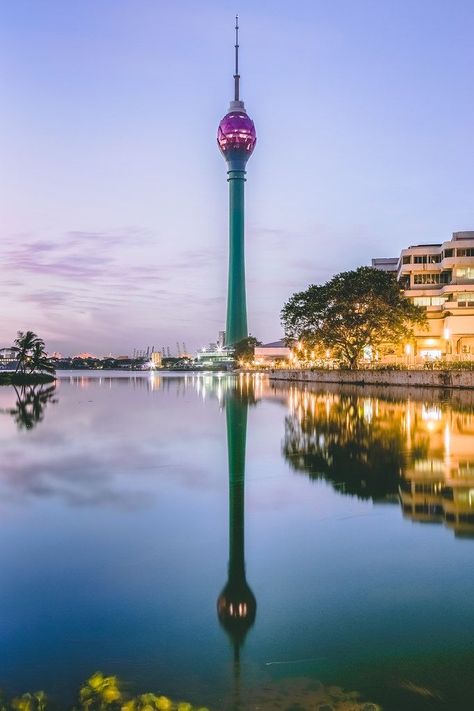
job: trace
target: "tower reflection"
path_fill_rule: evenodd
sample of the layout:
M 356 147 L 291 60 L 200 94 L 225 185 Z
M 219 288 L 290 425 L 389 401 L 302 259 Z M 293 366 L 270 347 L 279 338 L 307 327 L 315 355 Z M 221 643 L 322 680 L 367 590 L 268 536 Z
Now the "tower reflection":
M 229 488 L 229 546 L 228 579 L 217 601 L 218 620 L 231 639 L 234 652 L 234 708 L 239 708 L 240 651 L 249 630 L 255 622 L 257 605 L 255 596 L 246 580 L 244 532 L 245 464 L 247 423 L 248 404 L 255 402 L 252 381 L 240 379 L 227 381 L 224 395 L 227 433 Z

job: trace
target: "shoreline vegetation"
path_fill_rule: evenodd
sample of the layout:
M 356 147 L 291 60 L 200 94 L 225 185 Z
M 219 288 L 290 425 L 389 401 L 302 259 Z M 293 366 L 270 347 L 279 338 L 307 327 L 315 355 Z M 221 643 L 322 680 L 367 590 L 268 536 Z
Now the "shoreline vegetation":
M 256 708 L 266 711 L 285 708 L 306 711 L 310 709 L 318 709 L 326 711 L 382 711 L 378 704 L 362 701 L 358 692 L 345 690 L 337 686 L 326 686 L 313 678 L 285 678 L 277 682 L 268 681 L 263 687 L 234 690 L 230 692 L 227 698 L 221 699 L 220 711 L 232 711 L 238 708 Z M 186 701 L 177 701 L 161 694 L 151 693 L 143 693 L 135 696 L 128 693 L 118 676 L 106 676 L 97 671 L 80 687 L 78 702 L 70 711 L 210 711 L 209 706 L 195 705 Z M 0 692 L 0 710 L 5 711 L 47 711 L 58 706 L 42 690 L 32 693 L 26 693 L 10 700 Z
M 40 385 L 55 383 L 56 378 L 54 375 L 45 373 L 23 373 L 11 371 L 0 372 L 0 386 L 5 385 L 9 386 L 13 385 L 17 386 L 30 385 Z
M 11 364 L 14 370 L 0 370 L 0 385 L 9 385 L 23 387 L 50 384 L 55 382 L 55 365 L 46 353 L 44 341 L 29 329 L 27 332 L 19 331 L 13 345 L 10 349 L 9 360 L 6 362 Z

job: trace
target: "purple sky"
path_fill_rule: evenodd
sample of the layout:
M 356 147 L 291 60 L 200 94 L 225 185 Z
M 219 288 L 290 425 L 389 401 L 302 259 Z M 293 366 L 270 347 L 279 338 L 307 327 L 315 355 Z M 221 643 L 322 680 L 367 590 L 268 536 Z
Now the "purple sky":
M 180 340 L 193 349 L 213 339 L 224 324 L 227 259 L 227 189 L 225 164 L 216 147 L 216 130 L 232 93 L 233 14 L 240 11 L 242 94 L 257 129 L 258 143 L 247 169 L 247 265 L 249 326 L 253 334 L 267 341 L 280 337 L 279 312 L 288 295 L 336 272 L 370 262 L 372 256 L 394 256 L 408 243 L 446 240 L 455 229 L 474 229 L 473 91 L 474 5 L 471 0 L 414 0 L 408 4 L 393 0 L 262 2 L 216 0 L 164 2 L 157 0 L 17 0 L 3 3 L 0 12 L 0 282 L 2 286 L 0 346 L 10 344 L 17 330 L 32 328 L 45 337 L 49 350 L 129 353 L 136 347 L 171 345 Z

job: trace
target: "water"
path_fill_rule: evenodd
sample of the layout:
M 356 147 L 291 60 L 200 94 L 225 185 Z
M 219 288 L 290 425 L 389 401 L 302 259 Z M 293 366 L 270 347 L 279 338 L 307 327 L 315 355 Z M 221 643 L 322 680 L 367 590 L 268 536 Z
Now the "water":
M 55 390 L 35 396 L 0 387 L 0 686 L 11 693 L 42 688 L 63 707 L 72 702 L 81 683 L 96 670 L 119 675 L 131 692 L 156 691 L 218 709 L 315 709 L 321 699 L 332 699 L 335 708 L 357 708 L 337 696 L 341 688 L 390 710 L 474 708 L 474 640 L 474 393 L 325 387 L 321 390 L 242 377 L 63 374 Z

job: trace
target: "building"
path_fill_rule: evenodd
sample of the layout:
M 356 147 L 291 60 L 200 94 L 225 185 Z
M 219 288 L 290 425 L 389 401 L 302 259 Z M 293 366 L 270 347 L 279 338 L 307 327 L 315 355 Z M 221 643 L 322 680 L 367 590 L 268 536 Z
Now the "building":
M 209 343 L 207 347 L 204 347 L 197 352 L 193 362 L 199 367 L 217 369 L 215 368 L 220 368 L 225 370 L 230 368 L 234 364 L 233 349 L 227 349 L 224 344 L 225 336 L 224 332 L 220 331 L 216 342 Z
M 154 368 L 160 368 L 162 365 L 162 355 L 160 351 L 153 351 L 151 354 L 151 362 Z
M 6 371 L 4 370 L 12 371 L 16 370 L 18 364 L 16 351 L 10 347 L 5 348 L 0 348 L 0 370 Z
M 229 110 L 219 124 L 217 138 L 219 148 L 227 163 L 227 171 L 229 187 L 229 264 L 226 333 L 226 346 L 231 346 L 248 336 L 246 300 L 244 241 L 244 188 L 246 177 L 246 164 L 254 149 L 256 142 L 256 133 L 254 124 L 246 112 L 244 103 L 240 98 L 240 79 L 238 62 L 239 56 L 238 17 L 236 17 L 235 36 L 235 53 L 234 98 L 230 103 Z
M 374 258 L 370 261 L 372 262 L 371 266 L 382 271 L 397 273 L 399 259 L 396 257 L 393 258 Z
M 291 353 L 291 349 L 286 344 L 284 340 L 279 340 L 279 341 L 268 343 L 261 346 L 256 346 L 254 350 L 254 361 L 256 365 L 267 365 L 280 364 L 284 361 L 289 361 Z
M 441 243 L 413 245 L 402 251 L 398 262 L 396 275 L 406 297 L 426 309 L 429 329 L 417 331 L 413 344 L 406 345 L 406 354 L 414 358 L 434 359 L 443 357 L 454 358 L 474 359 L 474 231 L 454 232 L 451 240 Z M 386 266 L 394 260 L 373 259 L 372 266 L 390 271 Z

